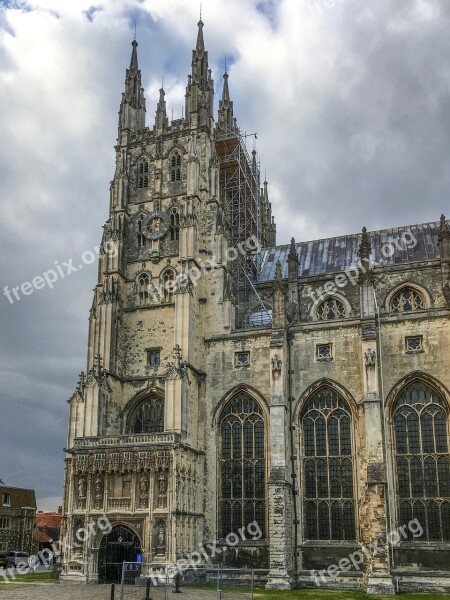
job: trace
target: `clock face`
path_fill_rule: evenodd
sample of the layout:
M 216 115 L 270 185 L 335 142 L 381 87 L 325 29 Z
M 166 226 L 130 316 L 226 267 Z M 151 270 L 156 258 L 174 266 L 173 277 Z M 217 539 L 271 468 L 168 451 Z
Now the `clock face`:
M 143 221 L 142 224 L 142 234 L 147 238 L 152 240 L 156 240 L 161 238 L 165 235 L 168 230 L 170 226 L 170 219 L 168 214 L 162 211 L 154 211 L 156 212 L 149 213 Z

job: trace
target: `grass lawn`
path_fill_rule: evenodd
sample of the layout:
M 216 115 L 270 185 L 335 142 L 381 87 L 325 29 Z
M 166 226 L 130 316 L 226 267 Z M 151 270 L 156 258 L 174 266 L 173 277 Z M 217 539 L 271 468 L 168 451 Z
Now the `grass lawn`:
M 393 596 L 378 595 L 374 596 L 358 591 L 347 591 L 312 589 L 299 589 L 285 592 L 275 591 L 267 591 L 261 588 L 256 588 L 254 594 L 254 600 L 349 600 L 376 600 L 374 599 L 392 600 Z M 438 600 L 450 600 L 450 594 L 429 594 L 406 593 L 395 596 L 401 600 Z
M 394 596 L 381 595 L 369 595 L 364 592 L 360 591 L 320 589 L 321 588 L 303 588 L 290 591 L 268 591 L 261 587 L 254 588 L 254 600 L 379 600 L 393 600 Z M 400 600 L 450 600 L 450 593 L 446 594 L 424 593 L 402 593 L 395 596 Z M 225 585 L 222 587 L 224 600 L 232 593 L 237 595 L 242 594 L 246 600 L 250 597 L 250 588 L 245 586 L 237 585 Z M 197 588 L 215 590 L 217 586 L 212 583 L 201 585 L 181 585 L 181 589 L 188 591 Z
M 50 583 L 54 583 L 57 581 L 53 579 L 50 572 L 38 573 L 30 573 L 22 575 L 16 575 L 14 580 L 8 576 L 8 582 L 6 582 L 2 576 L 2 572 L 0 572 L 0 590 L 6 590 L 25 586 L 31 584 Z

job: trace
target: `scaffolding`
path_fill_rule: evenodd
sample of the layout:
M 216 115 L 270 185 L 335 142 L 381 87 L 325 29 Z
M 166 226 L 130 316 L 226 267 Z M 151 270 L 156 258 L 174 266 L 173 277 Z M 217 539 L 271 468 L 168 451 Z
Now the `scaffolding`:
M 217 132 L 216 141 L 216 150 L 220 167 L 220 192 L 230 233 L 230 245 L 235 248 L 253 238 L 262 244 L 262 224 L 260 172 L 254 149 L 251 158 L 243 137 L 237 128 L 233 130 L 225 128 Z M 256 251 L 243 254 L 239 251 L 233 272 L 233 294 L 236 308 L 235 325 L 236 329 L 265 325 L 268 318 L 268 312 L 256 290 L 255 285 L 257 283 L 260 258 Z M 261 314 L 261 323 L 258 318 L 248 318 L 253 310 L 255 315 Z

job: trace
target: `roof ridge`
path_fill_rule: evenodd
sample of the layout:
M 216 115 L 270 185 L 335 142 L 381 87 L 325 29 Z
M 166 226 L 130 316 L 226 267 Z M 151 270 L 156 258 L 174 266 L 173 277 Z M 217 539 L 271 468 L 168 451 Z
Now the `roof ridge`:
M 367 234 L 374 234 L 392 231 L 394 229 L 402 230 L 417 227 L 421 227 L 429 225 L 434 225 L 438 227 L 440 222 L 439 220 L 433 221 L 408 225 L 395 226 L 388 228 L 381 229 L 367 230 Z M 295 242 L 296 247 L 301 246 L 299 245 L 315 242 L 325 241 L 352 237 L 357 237 L 362 235 L 362 231 L 357 233 L 352 233 L 320 238 L 306 240 L 298 242 Z M 263 247 L 261 251 L 269 251 L 275 249 L 288 248 L 290 247 L 290 243 L 273 246 Z M 450 224 L 450 219 L 445 220 Z

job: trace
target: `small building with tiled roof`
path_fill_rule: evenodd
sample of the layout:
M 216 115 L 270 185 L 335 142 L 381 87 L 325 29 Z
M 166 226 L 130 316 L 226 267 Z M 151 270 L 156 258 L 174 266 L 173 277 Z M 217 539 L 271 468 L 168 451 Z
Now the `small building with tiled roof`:
M 34 524 L 36 512 L 36 500 L 34 490 L 13 487 L 2 485 L 0 488 L 0 551 L 4 552 L 15 551 L 22 551 L 31 554 L 37 549 L 37 545 L 33 538 Z

